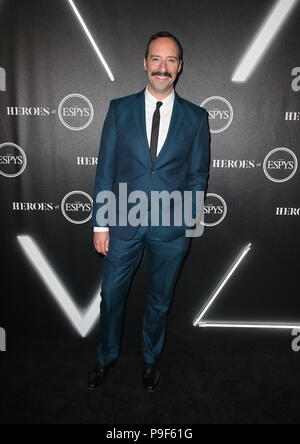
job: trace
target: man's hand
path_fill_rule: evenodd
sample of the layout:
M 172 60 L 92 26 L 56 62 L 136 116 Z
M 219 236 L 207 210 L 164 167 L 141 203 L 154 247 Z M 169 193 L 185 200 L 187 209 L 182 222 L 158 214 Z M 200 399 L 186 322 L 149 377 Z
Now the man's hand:
M 95 232 L 94 235 L 94 245 L 97 252 L 102 254 L 106 257 L 109 246 L 109 231 L 104 231 L 106 232 Z

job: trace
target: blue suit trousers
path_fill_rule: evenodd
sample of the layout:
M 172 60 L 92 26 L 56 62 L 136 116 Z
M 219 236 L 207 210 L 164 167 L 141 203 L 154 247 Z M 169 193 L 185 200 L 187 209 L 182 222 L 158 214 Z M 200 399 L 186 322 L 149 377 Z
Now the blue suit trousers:
M 167 314 L 171 304 L 175 285 L 182 262 L 189 248 L 191 238 L 182 236 L 170 241 L 160 241 L 150 225 L 151 210 L 146 213 L 145 219 L 148 218 L 148 226 L 142 224 L 133 237 L 127 241 L 110 235 L 109 251 L 104 258 L 102 276 L 100 315 L 100 340 L 98 350 L 98 360 L 100 364 L 107 365 L 119 356 L 124 314 L 125 301 L 133 275 L 139 265 L 145 246 L 147 255 L 147 296 L 142 329 L 144 363 L 154 364 L 160 355 L 165 342 Z

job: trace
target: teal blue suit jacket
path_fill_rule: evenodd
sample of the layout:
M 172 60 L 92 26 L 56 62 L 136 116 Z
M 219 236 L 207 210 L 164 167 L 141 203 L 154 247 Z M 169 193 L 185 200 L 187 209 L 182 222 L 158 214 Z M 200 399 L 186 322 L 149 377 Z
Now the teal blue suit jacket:
M 110 235 L 123 239 L 131 239 L 139 227 L 130 225 L 124 226 L 118 225 L 99 225 L 97 219 L 97 212 L 105 202 L 97 202 L 98 193 L 105 190 L 111 191 L 116 195 L 117 211 L 118 216 L 119 200 L 119 183 L 127 183 L 128 196 L 132 191 L 139 190 L 144 192 L 149 198 L 151 191 L 161 191 L 165 190 L 170 193 L 175 190 L 181 191 L 183 197 L 183 191 L 192 191 L 193 201 L 193 217 L 196 217 L 196 191 L 205 191 L 209 172 L 210 154 L 210 136 L 207 111 L 203 108 L 184 99 L 175 92 L 175 99 L 169 128 L 166 139 L 153 164 L 146 132 L 145 107 L 145 88 L 141 92 L 120 98 L 111 100 L 102 131 L 94 193 L 94 202 L 92 222 L 93 227 L 104 226 L 109 226 Z M 171 216 L 171 226 L 154 226 L 150 228 L 156 231 L 157 237 L 163 241 L 171 240 L 184 235 L 186 229 L 195 226 L 185 225 L 184 218 L 181 226 L 173 225 Z M 137 203 L 128 203 L 128 214 L 132 207 Z

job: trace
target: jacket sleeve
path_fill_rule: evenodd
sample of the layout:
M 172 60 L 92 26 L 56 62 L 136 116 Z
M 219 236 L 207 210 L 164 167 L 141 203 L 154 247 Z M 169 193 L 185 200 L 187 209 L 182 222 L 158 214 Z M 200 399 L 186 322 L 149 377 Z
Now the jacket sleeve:
M 106 115 L 102 131 L 98 159 L 94 189 L 93 210 L 92 223 L 93 227 L 99 227 L 97 220 L 97 212 L 104 203 L 97 203 L 97 195 L 103 191 L 111 191 L 115 176 L 117 163 L 117 144 L 116 127 L 114 117 L 114 101 L 111 99 L 107 115 Z
M 197 191 L 202 191 L 202 197 L 206 190 L 209 171 L 210 159 L 210 133 L 208 121 L 208 115 L 207 111 L 203 109 L 201 120 L 193 144 L 189 164 L 187 179 L 187 190 L 192 192 L 192 217 L 198 219 L 200 215 L 196 214 L 196 207 Z M 201 207 L 203 207 L 204 201 L 201 202 Z

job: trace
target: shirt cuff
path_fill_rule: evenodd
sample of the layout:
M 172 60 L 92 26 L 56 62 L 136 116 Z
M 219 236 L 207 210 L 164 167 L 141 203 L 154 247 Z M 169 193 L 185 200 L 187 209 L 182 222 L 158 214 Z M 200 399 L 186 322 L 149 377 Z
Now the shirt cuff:
M 109 231 L 109 227 L 94 227 L 94 232 L 107 232 Z

